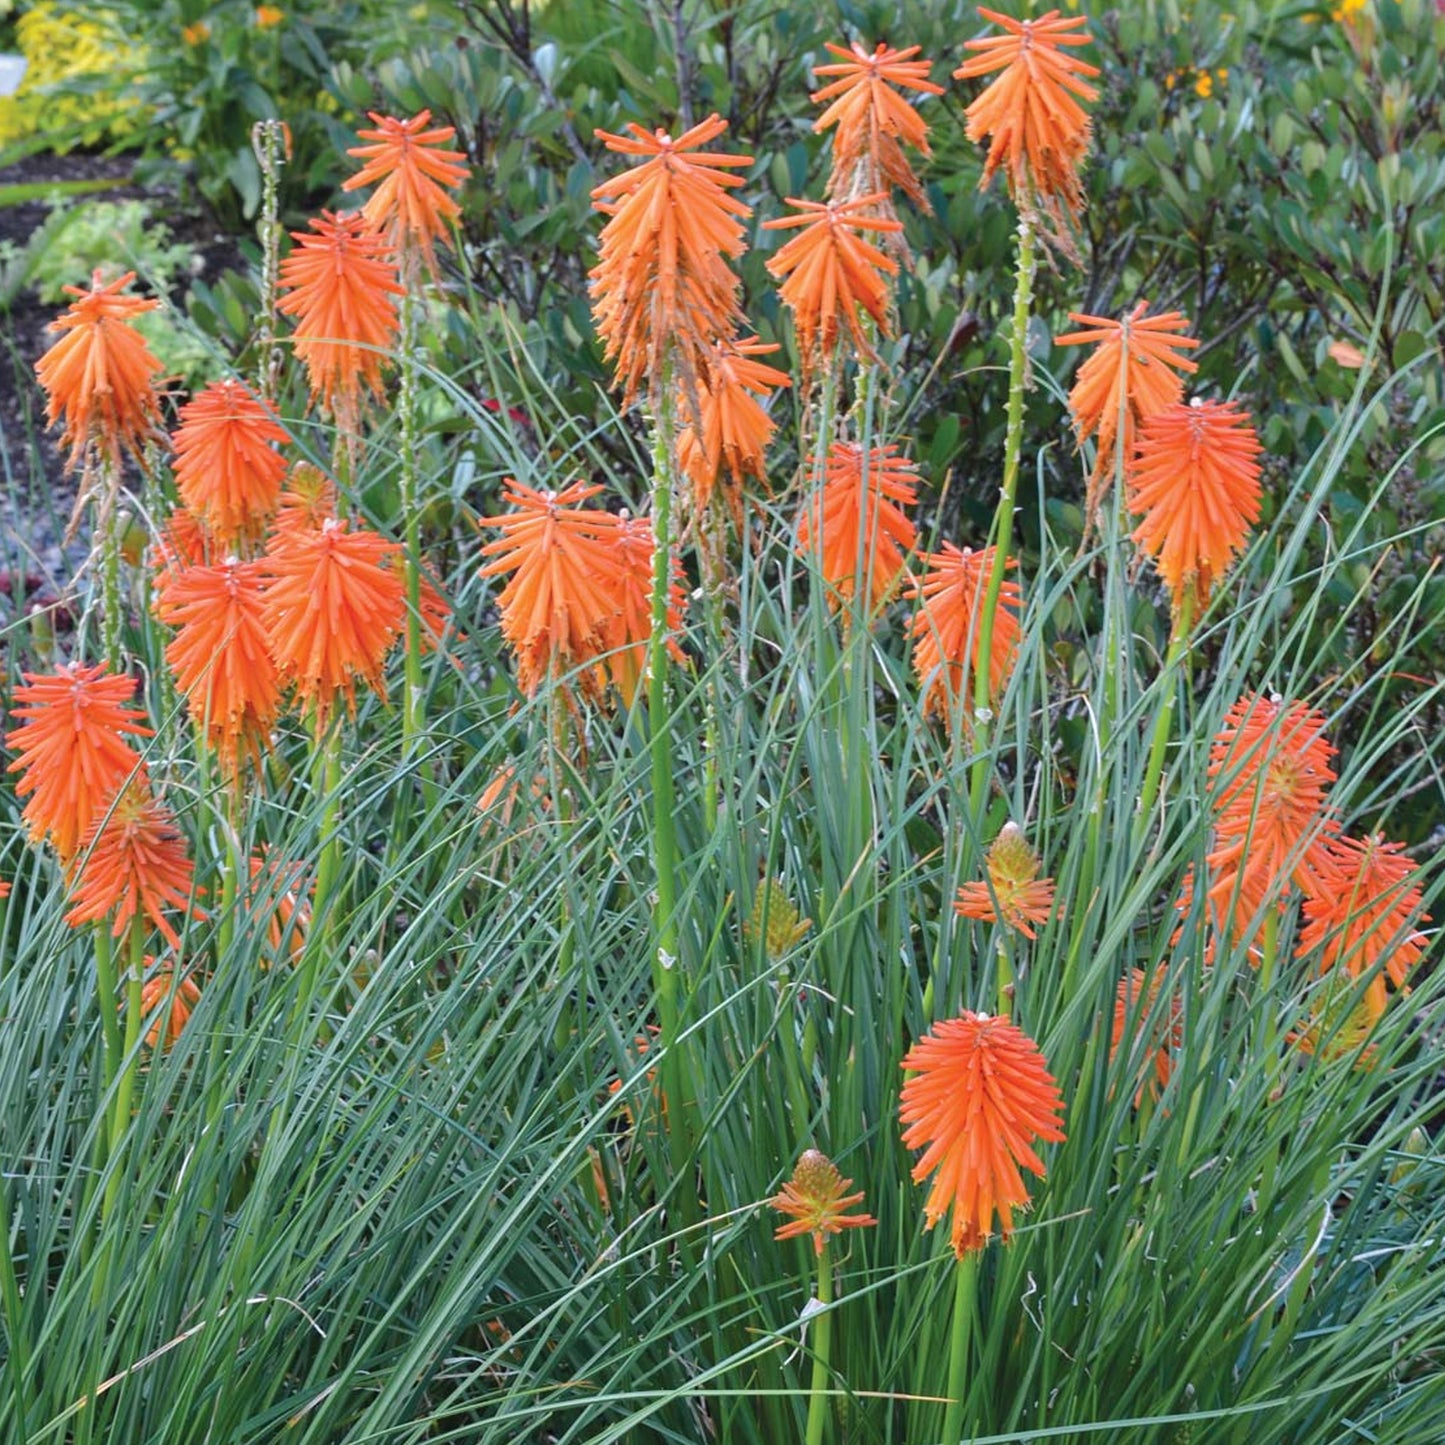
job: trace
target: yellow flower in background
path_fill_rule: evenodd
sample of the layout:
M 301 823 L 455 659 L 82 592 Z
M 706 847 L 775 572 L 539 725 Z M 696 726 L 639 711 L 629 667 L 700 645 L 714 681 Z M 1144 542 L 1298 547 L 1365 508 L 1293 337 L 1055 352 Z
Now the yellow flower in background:
M 183 40 L 189 45 L 193 47 L 203 44 L 211 36 L 211 30 L 206 21 L 202 20 L 184 27 L 181 32 Z
M 1207 72 L 1200 72 L 1194 83 L 1194 90 L 1202 99 L 1212 96 L 1214 85 L 1213 77 Z
M 266 30 L 277 26 L 285 21 L 285 12 L 277 6 L 269 5 L 261 5 L 256 8 L 255 15 L 255 24 L 259 29 Z

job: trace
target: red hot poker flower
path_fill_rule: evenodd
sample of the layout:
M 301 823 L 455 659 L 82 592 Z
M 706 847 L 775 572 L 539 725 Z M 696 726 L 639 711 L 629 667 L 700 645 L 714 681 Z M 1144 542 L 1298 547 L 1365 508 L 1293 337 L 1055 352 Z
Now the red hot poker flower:
M 914 582 L 905 595 L 923 599 L 912 624 L 914 673 L 924 691 L 923 712 L 950 723 L 962 712 L 964 726 L 970 726 L 975 677 L 982 664 L 982 613 L 995 550 L 992 546 L 975 552 L 944 543 L 942 553 L 922 555 L 921 561 L 929 570 L 920 581 Z M 997 702 L 1013 665 L 1020 634 L 1021 591 L 1015 582 L 1003 582 L 990 638 L 988 697 Z M 1015 566 L 1010 558 L 1005 567 Z
M 242 562 L 232 558 L 215 566 L 193 566 L 161 576 L 154 606 L 159 620 L 178 630 L 165 652 L 180 690 L 187 698 L 192 719 L 204 732 L 230 777 L 238 776 L 244 756 L 258 757 L 267 745 L 280 707 L 280 683 L 269 648 L 264 606 L 266 564 L 261 560 Z
M 257 540 L 276 509 L 287 464 L 272 444 L 288 442 L 288 434 L 244 384 L 231 378 L 210 385 L 179 411 L 181 426 L 172 434 L 177 488 L 185 505 L 223 545 L 230 546 Z
M 460 217 L 460 207 L 448 191 L 462 185 L 470 174 L 464 152 L 440 149 L 457 134 L 453 126 L 430 128 L 431 110 L 424 110 L 407 121 L 368 111 L 376 129 L 360 129 L 357 138 L 371 143 L 350 148 L 346 154 L 366 161 L 361 170 L 342 184 L 344 192 L 374 184 L 378 187 L 361 211 L 371 229 L 387 236 L 398 250 L 414 246 L 428 267 L 434 268 L 434 241 L 446 239 L 448 226 Z
M 1244 546 L 1250 527 L 1260 517 L 1259 456 L 1262 449 L 1247 414 L 1229 403 L 1194 401 L 1187 405 L 1176 402 L 1140 423 L 1135 451 L 1126 471 L 1129 510 L 1143 518 L 1132 537 L 1153 559 L 1170 592 L 1177 626 L 1188 601 L 1190 617 L 1197 618 L 1206 607 L 1215 584 Z
M 1146 316 L 1147 302 L 1141 302 L 1121 321 L 1072 312 L 1069 319 L 1087 328 L 1054 338 L 1060 346 L 1097 343 L 1097 349 L 1081 364 L 1069 397 L 1079 443 L 1094 435 L 1096 442 L 1096 460 L 1089 484 L 1088 511 L 1091 520 L 1113 474 L 1119 449 L 1126 463 L 1132 457 L 1137 426 L 1181 399 L 1183 384 L 1178 371 L 1194 373 L 1198 366 L 1179 353 L 1199 346 L 1198 340 L 1178 334 L 1191 324 L 1179 311 Z
M 1387 982 L 1395 991 L 1405 991 L 1408 977 L 1423 957 L 1427 939 L 1418 926 L 1430 920 L 1421 910 L 1423 895 L 1418 879 L 1419 867 L 1403 854 L 1404 844 L 1386 842 L 1380 834 L 1359 839 L 1343 837 L 1330 843 L 1335 866 L 1333 884 L 1307 897 L 1304 904 L 1305 925 L 1299 936 L 1298 957 L 1316 957 L 1321 975 L 1337 969 L 1355 979 L 1379 969 L 1366 988 L 1365 1003 L 1373 1021 L 1383 1016 L 1388 1000 Z
M 880 42 L 871 54 L 855 41 L 849 49 L 829 43 L 825 47 L 839 62 L 814 67 L 815 76 L 837 77 L 809 97 L 816 103 L 832 102 L 813 124 L 818 134 L 834 126 L 833 161 L 827 194 L 830 199 L 848 199 L 897 187 L 924 211 L 931 211 L 921 185 L 903 153 L 903 145 L 911 145 L 925 157 L 930 156 L 925 122 L 895 86 L 940 96 L 944 88 L 929 80 L 930 61 L 914 59 L 921 46 L 897 50 Z
M 75 298 L 64 314 L 49 324 L 48 330 L 64 333 L 36 364 L 37 379 L 47 394 L 47 426 L 65 421 L 60 445 L 70 450 L 66 468 L 74 468 L 90 444 L 94 443 L 119 467 L 122 449 L 138 456 L 159 418 L 159 404 L 154 384 L 163 369 L 142 336 L 130 324 L 134 318 L 159 306 L 159 301 L 121 294 L 136 277 L 132 271 L 105 285 L 97 269 L 89 291 L 67 285 L 63 291 Z
M 339 693 L 354 711 L 356 680 L 363 679 L 377 692 L 384 693 L 383 671 L 387 654 L 404 625 L 405 603 L 398 545 L 368 529 L 330 518 L 315 530 L 296 529 L 274 534 L 265 562 L 268 577 L 261 604 L 272 653 L 282 679 L 293 682 L 303 703 L 315 709 L 318 726 L 324 726 Z
M 741 220 L 752 212 L 727 191 L 742 184 L 742 177 L 726 174 L 727 169 L 751 166 L 752 157 L 701 152 L 699 148 L 720 136 L 728 124 L 715 114 L 674 140 L 660 129 L 652 133 L 633 123 L 625 136 L 596 131 L 610 150 L 640 158 L 637 166 L 596 186 L 591 193 L 595 208 L 610 217 L 602 232 L 598 264 L 590 271 L 594 322 L 628 406 L 645 377 L 654 389 L 663 381 L 665 357 L 671 357 L 676 382 L 692 397 L 707 377 L 713 345 L 731 336 L 742 317 L 736 298 L 740 283 L 726 262 L 745 251 Z
M 64 862 L 74 859 L 97 814 L 106 809 L 132 775 L 144 776 L 142 760 L 126 739 L 153 736 L 142 711 L 129 705 L 137 687 L 134 677 L 107 674 L 105 667 L 70 663 L 50 675 L 24 674 L 24 685 L 16 688 L 13 715 L 24 723 L 6 735 L 6 745 L 18 754 L 7 771 L 24 771 L 15 791 L 21 798 L 32 794 L 23 814 L 34 840 L 47 836 Z
M 311 233 L 291 233 L 298 246 L 280 263 L 280 286 L 287 293 L 278 305 L 281 313 L 298 318 L 293 338 L 296 353 L 306 365 L 312 394 L 349 422 L 354 421 L 364 386 L 379 397 L 382 393 L 382 369 L 398 328 L 397 296 L 403 294 L 386 239 L 371 229 L 362 213 L 339 214 L 326 211 L 310 221 Z
M 177 951 L 182 945 L 178 934 L 164 913 L 168 907 L 202 916 L 192 903 L 193 878 L 184 840 L 169 809 L 151 795 L 148 783 L 139 778 L 126 786 L 112 807 L 95 820 L 73 883 L 73 905 L 65 920 L 74 926 L 112 916 L 112 934 L 121 938 L 132 919 L 143 913 Z
M 575 482 L 557 493 L 537 491 L 509 478 L 504 494 L 516 512 L 482 519 L 482 525 L 500 528 L 504 536 L 482 547 L 482 555 L 495 558 L 479 571 L 482 577 L 512 574 L 499 596 L 503 634 L 518 656 L 518 687 L 533 694 L 543 679 L 584 667 L 578 678 L 584 694 L 599 696 L 603 682 L 593 669 L 585 668 L 607 650 L 609 630 L 618 607 L 621 561 L 614 542 L 619 519 L 605 510 L 580 506 L 603 490 L 600 485 Z
M 798 520 L 798 551 L 816 551 L 821 574 L 829 587 L 829 604 L 835 608 L 852 601 L 861 583 L 867 590 L 869 616 L 878 610 L 891 595 L 904 571 L 906 558 L 916 539 L 916 528 L 902 507 L 916 505 L 916 465 L 901 455 L 896 445 L 865 449 L 859 444 L 839 441 L 831 445 L 825 464 L 824 482 L 816 498 Z
M 911 1073 L 901 1092 L 900 1113 L 905 1147 L 926 1149 L 911 1174 L 916 1183 L 937 1172 L 924 1210 L 929 1229 L 952 1209 L 951 1239 L 956 1256 L 983 1248 L 993 1230 L 995 1215 L 1004 1241 L 1012 1233 L 1014 1209 L 1028 1207 L 1029 1197 L 1019 1171 L 1022 1166 L 1042 1178 L 1046 1168 L 1032 1147 L 1033 1141 L 1062 1142 L 1062 1096 L 1036 1044 L 1008 1019 L 965 1011 L 961 1017 L 940 1023 L 913 1046 L 901 1065 Z
M 1020 21 L 979 6 L 981 17 L 1002 27 L 1005 33 L 966 42 L 965 49 L 980 52 L 953 73 L 960 80 L 1001 72 L 966 110 L 967 136 L 976 143 L 991 137 L 980 188 L 1002 167 L 1020 212 L 1041 211 L 1050 223 L 1050 236 L 1072 255 L 1066 222 L 1076 220 L 1084 204 L 1079 171 L 1090 143 L 1091 121 L 1077 100 L 1096 100 L 1098 92 L 1081 78 L 1099 76 L 1099 70 L 1065 49 L 1090 43 L 1084 16 L 1061 19 L 1058 9 L 1036 19 Z
M 766 474 L 765 452 L 776 426 L 757 398 L 766 398 L 773 389 L 791 385 L 786 373 L 755 359 L 781 350 L 778 344 L 751 339 L 717 344 L 714 349 L 707 382 L 697 398 L 701 433 L 689 422 L 677 435 L 678 466 L 692 483 L 692 509 L 695 517 L 707 513 L 718 481 L 722 478 L 727 508 L 739 530 L 743 524 L 742 487 L 747 476 L 763 481 Z
M 832 362 L 844 330 L 850 335 L 858 355 L 872 359 L 874 353 L 862 321 L 866 315 L 886 335 L 890 330 L 889 312 L 890 292 L 886 277 L 897 275 L 898 263 L 854 232 L 897 233 L 903 223 L 874 213 L 887 194 L 878 192 L 844 202 L 817 203 L 788 197 L 787 202 L 803 214 L 766 221 L 762 229 L 803 228 L 767 262 L 767 271 L 782 282 L 778 292 L 793 314 L 805 375 L 819 362 Z

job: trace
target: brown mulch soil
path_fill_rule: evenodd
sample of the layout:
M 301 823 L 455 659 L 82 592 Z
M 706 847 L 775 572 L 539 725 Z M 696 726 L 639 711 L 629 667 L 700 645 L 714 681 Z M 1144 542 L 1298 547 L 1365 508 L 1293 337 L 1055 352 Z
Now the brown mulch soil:
M 25 291 L 14 298 L 7 313 L 0 309 L 0 533 L 0 626 L 14 620 L 17 612 L 53 606 L 73 591 L 75 577 L 89 551 L 85 524 L 79 536 L 66 542 L 63 535 L 75 498 L 74 479 L 67 475 L 55 433 L 45 427 L 45 399 L 34 377 L 35 363 L 56 338 L 47 329 L 58 309 Z M 131 182 L 135 158 L 71 153 L 64 156 L 40 154 L 0 169 L 0 184 L 113 179 L 114 186 L 67 200 L 77 206 L 88 200 L 149 199 L 174 238 L 195 248 L 199 277 L 213 282 L 224 270 L 241 268 L 242 258 L 235 238 L 221 232 L 209 216 L 178 204 L 173 197 L 148 192 Z M 51 212 L 47 203 L 0 206 L 0 239 L 22 248 Z

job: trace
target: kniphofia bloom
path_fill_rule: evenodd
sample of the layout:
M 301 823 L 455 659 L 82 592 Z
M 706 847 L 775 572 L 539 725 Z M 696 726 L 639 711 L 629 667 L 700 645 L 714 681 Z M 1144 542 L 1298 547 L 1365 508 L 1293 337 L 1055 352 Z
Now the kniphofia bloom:
M 226 773 L 235 778 L 246 755 L 257 759 L 268 743 L 280 706 L 280 682 L 270 651 L 263 601 L 267 569 L 263 560 L 242 561 L 232 557 L 216 564 L 192 566 L 162 575 L 157 587 L 155 605 L 157 618 L 178 631 L 165 650 L 179 690 L 186 696 L 191 716 L 219 757 Z
M 833 442 L 826 457 L 823 484 L 798 521 L 798 550 L 816 552 L 819 570 L 829 588 L 829 603 L 835 608 L 853 601 L 861 584 L 867 595 L 869 616 L 882 606 L 896 587 L 916 537 L 916 527 L 903 508 L 917 504 L 916 465 L 901 454 L 898 445 L 866 448 L 854 442 Z
M 62 665 L 53 675 L 24 674 L 24 684 L 16 689 L 12 715 L 23 723 L 6 735 L 6 745 L 17 754 L 7 771 L 24 773 L 16 787 L 17 796 L 30 797 L 23 814 L 33 840 L 48 838 L 64 862 L 76 856 L 97 815 L 108 807 L 132 775 L 144 774 L 142 760 L 127 739 L 153 736 L 142 711 L 130 705 L 137 686 L 133 677 L 108 673 L 103 665 L 87 667 L 77 662 Z
M 123 294 L 136 275 L 131 271 L 106 284 L 96 270 L 89 290 L 67 285 L 64 293 L 76 298 L 46 329 L 63 334 L 37 362 L 36 377 L 47 395 L 47 427 L 64 421 L 60 445 L 69 448 L 68 469 L 75 466 L 92 443 L 118 468 L 123 449 L 140 456 L 145 441 L 156 429 L 160 410 L 154 383 L 164 369 L 131 321 L 159 306 L 159 300 Z
M 1195 401 L 1174 403 L 1141 423 L 1126 474 L 1129 510 L 1142 518 L 1132 537 L 1154 562 L 1170 593 L 1176 623 L 1182 616 L 1187 601 L 1190 618 L 1197 618 L 1207 606 L 1214 586 L 1240 551 L 1260 513 L 1259 456 L 1262 449 L 1247 414 L 1230 403 Z
M 269 955 L 261 957 L 262 966 L 269 968 L 274 960 L 284 955 L 289 962 L 299 962 L 305 947 L 306 935 L 313 919 L 309 898 L 315 884 L 308 886 L 306 864 L 278 857 L 269 847 L 264 847 L 249 858 L 250 885 L 246 903 L 255 917 L 264 918 Z
M 930 155 L 925 121 L 899 91 L 906 89 L 933 95 L 943 95 L 943 87 L 929 80 L 931 61 L 914 59 L 922 47 L 895 49 L 880 41 L 872 53 L 855 41 L 847 48 L 829 43 L 825 47 L 838 61 L 813 67 L 815 75 L 834 78 L 810 96 L 815 103 L 831 102 L 813 125 L 817 134 L 834 127 L 832 168 L 827 191 L 828 198 L 844 200 L 897 188 L 924 211 L 932 210 L 902 148 L 910 145 L 926 158 Z
M 407 121 L 368 111 L 375 128 L 358 130 L 358 139 L 369 143 L 347 149 L 347 154 L 365 162 L 361 170 L 343 183 L 342 189 L 348 192 L 374 183 L 377 188 L 361 209 L 369 227 L 389 238 L 398 251 L 414 247 L 429 269 L 434 267 L 434 243 L 447 237 L 448 227 L 460 217 L 460 208 L 449 190 L 459 187 L 470 175 L 464 152 L 441 148 L 457 134 L 453 126 L 430 127 L 431 110 L 424 110 Z
M 397 544 L 365 528 L 332 517 L 315 530 L 295 529 L 275 532 L 265 559 L 267 580 L 261 604 L 272 654 L 282 679 L 293 683 L 303 704 L 314 709 L 318 728 L 324 726 L 339 693 L 354 712 L 356 683 L 359 678 L 384 695 L 383 673 L 387 654 L 404 625 L 405 601 Z
M 1330 763 L 1336 751 L 1325 736 L 1323 715 L 1301 703 L 1246 694 L 1231 707 L 1211 747 L 1208 776 L 1218 787 L 1215 803 L 1215 845 L 1207 856 L 1210 902 L 1215 920 L 1230 919 L 1229 936 L 1236 941 L 1247 936 L 1269 897 L 1291 881 L 1309 895 L 1328 887 L 1337 867 L 1329 845 L 1331 823 L 1326 792 L 1336 776 Z
M 1144 1070 L 1153 1074 L 1151 1079 L 1142 1079 L 1135 1091 L 1135 1108 L 1141 1106 L 1146 1089 L 1156 1098 L 1163 1092 L 1172 1074 L 1174 1054 L 1183 1044 L 1183 1011 L 1179 997 L 1171 995 L 1164 1010 L 1160 1010 L 1158 1000 L 1168 978 L 1168 966 L 1160 965 L 1151 976 L 1135 968 L 1126 969 L 1117 981 L 1109 1057 L 1112 1064 L 1121 1048 L 1133 1049 L 1142 1037 L 1144 1050 L 1152 1056 L 1145 1061 Z
M 989 849 L 985 859 L 988 882 L 976 881 L 961 885 L 954 903 L 954 910 L 962 916 L 989 922 L 1002 921 L 1033 940 L 1036 936 L 1033 926 L 1045 924 L 1054 908 L 1055 889 L 1054 880 L 1040 877 L 1042 861 L 1016 823 L 1010 821 L 1005 824 Z
M 602 679 L 590 665 L 607 649 L 609 628 L 618 605 L 620 560 L 615 544 L 619 519 L 607 511 L 582 505 L 602 491 L 601 485 L 575 482 L 557 492 L 538 491 L 509 478 L 503 494 L 516 511 L 482 519 L 482 525 L 499 528 L 504 535 L 483 547 L 482 556 L 495 558 L 479 571 L 482 577 L 512 574 L 498 598 L 502 632 L 518 657 L 518 685 L 524 693 L 534 693 L 542 680 L 581 668 L 577 681 L 585 695 L 600 696 Z
M 911 625 L 913 669 L 923 691 L 923 711 L 949 723 L 961 714 L 965 726 L 969 725 L 977 673 L 984 664 L 982 615 L 996 548 L 960 549 L 945 541 L 942 552 L 921 556 L 927 572 L 907 590 L 906 596 L 921 598 L 921 606 Z M 1011 671 L 1020 635 L 1019 615 L 1022 601 L 1018 584 L 1005 580 L 1001 587 L 989 642 L 988 672 L 990 700 L 997 701 Z
M 773 1237 L 778 1240 L 811 1234 L 816 1254 L 822 1256 L 828 1238 L 846 1230 L 874 1226 L 878 1223 L 872 1216 L 846 1213 L 848 1209 L 864 1202 L 864 1191 L 848 1194 L 853 1181 L 842 1177 L 834 1164 L 820 1150 L 808 1149 L 801 1155 L 791 1178 L 768 1203 L 792 1221 L 778 1227 Z
M 141 1005 L 143 1014 L 152 1021 L 144 1036 L 146 1046 L 153 1049 L 160 1045 L 166 1049 L 176 1042 L 200 999 L 200 987 L 188 973 L 175 982 L 173 970 L 167 966 L 150 973 L 142 984 Z M 147 956 L 147 965 L 153 961 Z
M 1308 896 L 1304 904 L 1305 925 L 1299 935 L 1297 956 L 1315 959 L 1321 974 L 1337 970 L 1355 979 L 1372 973 L 1363 1002 L 1375 1020 L 1385 1012 L 1389 990 L 1406 991 L 1408 977 L 1422 960 L 1427 940 L 1420 927 L 1430 916 L 1423 913 L 1419 869 L 1404 853 L 1404 846 L 1375 834 L 1359 839 L 1343 837 L 1329 843 L 1334 865 L 1331 885 Z
M 591 193 L 595 208 L 610 218 L 601 233 L 599 259 L 590 274 L 594 322 L 628 406 L 645 377 L 653 388 L 660 386 L 670 361 L 673 381 L 692 396 L 707 377 L 713 345 L 732 336 L 742 318 L 737 299 L 739 282 L 727 263 L 746 250 L 741 222 L 751 209 L 728 193 L 743 180 L 727 171 L 752 165 L 752 157 L 700 151 L 724 132 L 727 122 L 715 114 L 675 139 L 631 122 L 626 136 L 596 131 L 608 149 L 640 159 L 632 168 L 596 186 Z
M 926 1150 L 911 1173 L 917 1183 L 936 1173 L 924 1210 L 928 1229 L 952 1209 L 951 1240 L 956 1256 L 984 1247 L 996 1221 L 1005 1242 L 1013 1229 L 1013 1212 L 1030 1204 L 1020 1167 L 1042 1177 L 1046 1169 L 1033 1147 L 1034 1141 L 1063 1142 L 1061 1094 L 1037 1045 L 1008 1019 L 966 1011 L 958 1018 L 942 1022 L 914 1044 L 901 1065 L 911 1075 L 902 1087 L 900 1112 L 905 1147 Z
M 979 16 L 1003 28 L 1004 33 L 967 41 L 964 48 L 979 53 L 953 73 L 958 80 L 1000 73 L 966 109 L 966 134 L 974 142 L 990 141 L 981 182 L 983 188 L 1002 166 L 1015 204 L 1022 213 L 1043 213 L 1049 235 L 1073 252 L 1065 224 L 1077 218 L 1084 203 L 1079 171 L 1090 144 L 1091 120 L 1078 101 L 1097 99 L 1097 91 L 1082 78 L 1098 76 L 1100 70 L 1071 53 L 1069 48 L 1089 44 L 1085 17 L 1062 18 L 1058 9 L 1032 20 L 1018 20 L 979 6 Z
M 1120 455 L 1125 465 L 1132 457 L 1137 426 L 1181 399 L 1183 384 L 1179 371 L 1194 373 L 1198 366 L 1181 353 L 1200 345 L 1196 339 L 1180 335 L 1191 323 L 1177 310 L 1148 317 L 1147 302 L 1142 301 L 1120 321 L 1073 312 L 1069 318 L 1086 329 L 1056 337 L 1056 345 L 1097 344 L 1080 367 L 1069 397 L 1079 444 L 1093 435 L 1097 453 L 1089 484 L 1088 510 L 1091 521 Z
M 866 316 L 885 334 L 890 331 L 888 278 L 897 274 L 898 263 L 855 232 L 895 233 L 903 230 L 901 222 L 874 213 L 887 194 L 879 192 L 842 202 L 820 203 L 790 198 L 786 202 L 803 214 L 766 221 L 763 229 L 803 228 L 767 262 L 768 272 L 781 281 L 779 294 L 792 313 L 805 374 L 810 373 L 820 359 L 827 364 L 835 354 L 844 331 L 851 336 L 857 354 L 871 359 L 875 354 L 863 322 Z
M 382 370 L 398 329 L 397 297 L 403 293 L 387 239 L 372 229 L 362 213 L 324 213 L 310 220 L 310 233 L 291 233 L 298 246 L 280 263 L 279 282 L 285 294 L 279 304 L 281 313 L 295 317 L 294 350 L 307 367 L 311 392 L 340 417 L 353 422 L 365 387 L 379 397 L 383 392 Z
M 775 389 L 790 385 L 788 374 L 757 359 L 780 351 L 779 344 L 750 339 L 716 343 L 706 381 L 696 399 L 701 431 L 691 423 L 684 399 L 681 414 L 687 424 L 679 432 L 677 442 L 678 466 L 692 483 L 692 506 L 694 517 L 708 512 L 718 482 L 722 480 L 727 509 L 740 529 L 743 523 L 742 490 L 746 478 L 766 479 L 765 452 L 777 425 L 759 402 Z
M 287 464 L 274 445 L 288 442 L 288 434 L 244 384 L 232 378 L 211 384 L 179 411 L 181 426 L 172 434 L 175 480 L 183 503 L 227 547 L 258 540 L 276 509 Z
M 646 672 L 648 647 L 651 631 L 651 600 L 655 545 L 653 529 L 650 518 L 623 516 L 609 536 L 615 563 L 604 579 L 612 584 L 612 613 L 603 620 L 601 631 L 606 672 L 626 708 L 631 706 Z M 680 662 L 685 658 L 674 636 L 681 626 L 687 598 L 674 557 L 669 587 L 667 624 L 669 652 Z
M 137 778 L 125 786 L 115 801 L 94 820 L 72 882 L 72 906 L 65 919 L 73 926 L 110 917 L 113 936 L 121 938 L 133 919 L 143 915 L 177 951 L 181 945 L 179 934 L 166 916 L 167 908 L 200 915 L 193 902 L 193 876 L 184 838 L 169 808 L 152 795 L 147 780 Z

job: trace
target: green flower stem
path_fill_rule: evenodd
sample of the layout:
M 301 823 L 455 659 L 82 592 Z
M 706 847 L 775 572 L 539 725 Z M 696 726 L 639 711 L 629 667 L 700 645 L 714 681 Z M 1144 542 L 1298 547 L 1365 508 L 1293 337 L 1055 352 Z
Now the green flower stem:
M 118 481 L 109 462 L 103 462 L 101 476 L 102 500 L 97 520 L 102 529 L 102 645 L 107 664 L 111 671 L 118 672 L 123 668 L 124 657 L 122 644 L 124 601 L 121 579 L 122 522 L 117 499 Z
M 833 1284 L 830 1252 L 826 1245 L 817 1257 L 817 1303 L 824 1308 L 810 1319 L 813 1342 L 813 1356 L 805 1437 L 805 1445 L 821 1445 L 830 1411 L 830 1397 Z
M 957 1445 L 962 1438 L 967 1386 L 968 1363 L 977 1291 L 977 1250 L 969 1250 L 956 1264 L 954 1308 L 950 1339 L 949 1365 L 946 1394 L 948 1398 L 941 1440 L 944 1445 Z
M 1031 220 L 1021 215 L 1018 225 L 1018 244 L 1014 304 L 1011 331 L 1005 449 L 1000 499 L 993 527 L 995 551 L 976 628 L 977 640 L 975 655 L 978 660 L 970 698 L 977 722 L 977 750 L 970 781 L 970 811 L 976 825 L 981 823 L 988 781 L 992 771 L 989 710 L 996 700 L 991 697 L 990 662 L 995 615 L 1001 595 L 1011 543 L 1023 434 L 1024 396 L 1028 380 L 1027 335 L 1036 265 L 1035 236 Z
M 251 142 L 262 175 L 262 201 L 258 231 L 262 250 L 261 307 L 257 322 L 257 380 L 261 398 L 268 403 L 275 402 L 279 381 L 281 357 L 276 338 L 277 297 L 279 273 L 279 254 L 282 229 L 279 218 L 279 179 L 285 160 L 284 124 L 275 118 L 256 122 L 251 131 Z
M 1278 956 L 1279 914 L 1272 902 L 1268 907 L 1263 926 L 1262 955 L 1259 970 L 1259 989 L 1263 1013 L 1261 1035 L 1261 1063 L 1266 1079 L 1272 1075 L 1278 1055 L 1276 1006 L 1274 996 L 1274 985 Z M 1279 1148 L 1269 1147 L 1265 1151 L 1258 1197 L 1258 1212 L 1262 1216 L 1272 1203 L 1279 1156 Z
M 1135 845 L 1137 850 L 1147 835 L 1150 818 L 1158 795 L 1167 745 L 1171 735 L 1178 690 L 1176 675 L 1182 660 L 1188 655 L 1193 618 L 1192 597 L 1186 592 L 1161 674 L 1164 696 L 1156 718 L 1147 761 L 1145 777 L 1135 824 Z
M 404 669 L 405 673 L 402 718 L 402 759 L 411 761 L 426 730 L 425 694 L 422 674 L 420 505 L 416 429 L 417 373 L 417 300 L 414 293 L 422 282 L 415 259 L 409 255 L 402 278 L 406 289 L 400 304 L 400 349 L 397 411 L 400 427 L 400 501 L 404 531 L 404 569 L 406 612 Z M 428 761 L 420 764 L 424 802 L 429 811 L 437 805 L 437 791 Z
M 653 847 L 656 878 L 652 964 L 663 1050 L 661 1069 L 664 1096 L 668 1102 L 668 1146 L 684 1226 L 696 1221 L 696 1204 L 689 1186 L 691 1115 L 685 1092 L 686 1071 L 679 1032 L 682 1000 L 675 819 L 674 762 L 668 700 L 668 597 L 671 567 L 671 511 L 673 487 L 674 420 L 671 378 L 664 378 L 654 441 L 653 527 L 654 541 L 648 691 L 649 748 L 653 788 Z
M 335 959 L 337 889 L 342 867 L 342 846 L 339 823 L 342 770 L 342 732 L 339 718 L 332 718 L 329 728 L 323 727 L 318 716 L 314 721 L 314 747 L 313 788 L 323 804 L 316 883 L 313 900 L 313 924 L 308 934 L 300 965 L 296 1008 L 298 1015 L 310 1007 L 318 987 L 321 959 Z

